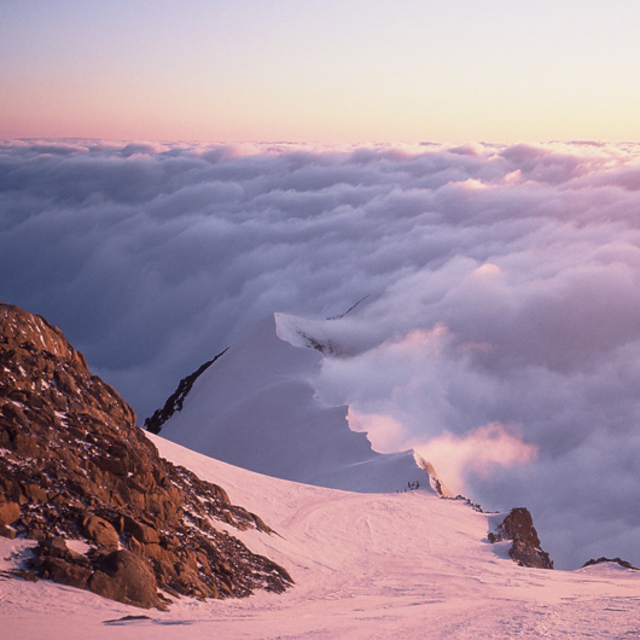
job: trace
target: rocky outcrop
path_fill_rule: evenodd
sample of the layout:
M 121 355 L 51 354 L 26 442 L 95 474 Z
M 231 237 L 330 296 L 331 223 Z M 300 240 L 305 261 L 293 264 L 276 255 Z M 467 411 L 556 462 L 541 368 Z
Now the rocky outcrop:
M 153 415 L 145 419 L 144 424 L 144 428 L 154 434 L 159 434 L 163 424 L 173 416 L 177 412 L 182 410 L 184 400 L 191 390 L 196 380 L 215 362 L 229 349 L 227 348 L 213 358 L 202 365 L 193 373 L 180 380 L 179 384 L 176 390 L 167 400 L 162 408 L 156 410 Z
M 130 551 L 122 549 L 101 552 L 94 550 L 86 556 L 72 551 L 68 548 L 64 538 L 56 537 L 40 541 L 34 550 L 34 557 L 28 561 L 27 566 L 36 571 L 42 577 L 69 586 L 89 590 L 104 597 L 143 608 L 159 607 L 163 609 L 164 603 L 158 595 L 156 578 L 152 570 L 143 558 Z
M 150 608 L 158 604 L 155 576 L 147 564 L 138 555 L 126 550 L 115 550 L 109 553 L 101 555 L 95 563 L 95 569 L 88 580 L 88 588 L 96 594 L 125 603 Z
M 509 550 L 509 556 L 521 566 L 549 569 L 553 569 L 553 563 L 550 559 L 548 554 L 541 549 L 541 544 L 530 513 L 525 507 L 513 508 L 508 515 L 499 523 L 494 532 L 489 532 L 488 537 L 489 541 L 493 543 L 509 539 L 514 542 Z
M 618 557 L 614 558 L 601 557 L 597 559 L 591 559 L 584 563 L 582 568 L 599 564 L 608 563 L 618 564 L 621 567 L 637 571 L 640 571 L 640 569 L 632 564 Z
M 145 607 L 163 604 L 156 588 L 167 594 L 207 597 L 245 596 L 259 588 L 282 593 L 292 582 L 286 570 L 264 557 L 254 554 L 216 522 L 240 530 L 254 528 L 268 534 L 272 531 L 259 517 L 230 502 L 224 490 L 159 457 L 157 449 L 137 426 L 135 413 L 109 385 L 90 373 L 84 357 L 69 344 L 59 330 L 40 317 L 10 305 L 0 304 L 0 535 L 25 537 L 39 542 L 35 558 L 27 569 L 44 578 L 91 590 L 104 596 Z M 86 554 L 70 551 L 63 540 L 80 539 L 90 546 Z

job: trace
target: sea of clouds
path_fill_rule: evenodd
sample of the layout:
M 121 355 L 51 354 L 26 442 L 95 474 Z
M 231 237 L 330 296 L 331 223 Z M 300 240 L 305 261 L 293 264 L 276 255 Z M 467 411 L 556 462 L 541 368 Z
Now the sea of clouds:
M 112 383 L 139 413 L 140 421 L 163 403 L 179 379 L 222 350 L 258 320 L 276 311 L 317 319 L 339 315 L 365 296 L 366 300 L 335 326 L 351 351 L 327 360 L 316 386 L 321 397 L 335 403 L 350 403 L 352 428 L 366 429 L 378 451 L 415 447 L 433 462 L 447 483 L 493 510 L 525 505 L 531 508 L 544 545 L 561 567 L 575 567 L 594 555 L 622 556 L 640 565 L 640 229 L 640 146 L 595 144 L 324 147 L 293 144 L 221 146 L 72 141 L 7 141 L 0 146 L 0 299 L 46 316 L 85 354 L 93 371 Z

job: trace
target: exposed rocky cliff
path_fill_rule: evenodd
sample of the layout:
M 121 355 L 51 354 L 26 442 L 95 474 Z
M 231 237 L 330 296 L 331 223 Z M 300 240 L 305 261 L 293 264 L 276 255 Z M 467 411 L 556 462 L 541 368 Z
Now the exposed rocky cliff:
M 31 574 L 93 591 L 110 598 L 145 607 L 162 606 L 167 594 L 206 597 L 246 596 L 258 588 L 282 593 L 292 582 L 286 570 L 264 557 L 252 553 L 239 540 L 223 531 L 220 522 L 237 529 L 255 528 L 269 535 L 272 531 L 255 515 L 230 503 L 226 491 L 159 457 L 157 450 L 137 426 L 134 412 L 109 385 L 90 373 L 84 357 L 69 344 L 60 331 L 44 319 L 11 305 L 0 304 L 0 534 L 9 537 L 22 536 L 39 542 L 23 576 Z M 82 540 L 90 546 L 84 555 L 71 550 L 64 540 Z
M 149 417 L 145 419 L 144 424 L 145 429 L 155 434 L 159 434 L 163 424 L 173 416 L 175 412 L 182 410 L 184 400 L 191 390 L 196 380 L 215 362 L 227 351 L 227 348 L 210 360 L 201 365 L 197 370 L 180 380 L 178 387 L 175 391 L 167 400 L 162 408 L 158 409 Z
M 509 550 L 509 555 L 514 561 L 523 566 L 548 569 L 553 569 L 553 563 L 546 552 L 541 549 L 541 544 L 530 513 L 525 507 L 519 507 L 511 510 L 509 514 L 499 523 L 494 532 L 489 532 L 488 537 L 489 541 L 493 543 L 508 540 L 514 541 Z

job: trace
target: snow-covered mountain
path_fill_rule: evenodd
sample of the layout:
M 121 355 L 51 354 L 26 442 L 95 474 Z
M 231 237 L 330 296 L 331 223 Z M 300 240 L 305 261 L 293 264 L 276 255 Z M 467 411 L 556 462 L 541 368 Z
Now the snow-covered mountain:
M 623 638 L 635 636 L 640 625 L 640 571 L 608 561 L 571 572 L 524 567 L 508 559 L 516 548 L 537 560 L 545 559 L 527 509 L 514 509 L 508 514 L 484 514 L 464 500 L 441 500 L 435 475 L 418 466 L 411 452 L 390 456 L 374 453 L 364 435 L 349 431 L 344 407 L 326 407 L 314 397 L 312 381 L 325 350 L 340 348 L 308 324 L 287 316 L 270 317 L 184 385 L 165 430 L 191 439 L 190 446 L 236 456 L 242 467 L 211 458 L 156 435 L 149 442 L 115 392 L 89 373 L 82 357 L 64 342 L 40 340 L 45 324 L 28 317 L 5 323 L 0 339 L 4 379 L 0 427 L 7 434 L 0 446 L 0 461 L 7 472 L 0 480 L 0 622 L 3 638 L 55 640 L 133 638 L 158 640 L 184 638 L 326 639 L 415 638 Z M 35 580 L 23 567 L 38 561 L 39 547 L 66 554 L 49 558 L 52 569 L 85 557 L 84 567 L 92 576 L 108 569 L 99 562 L 105 552 L 104 532 L 112 534 L 113 553 L 158 570 L 150 585 L 172 595 L 169 610 L 142 610 L 98 595 L 100 591 L 74 588 L 71 581 Z M 248 598 L 206 598 L 203 592 L 181 590 L 169 578 L 202 578 L 235 571 L 222 555 L 227 545 L 247 561 L 243 580 L 254 593 Z M 287 589 L 269 588 L 265 563 L 278 575 L 287 577 Z M 147 465 L 151 469 L 137 506 L 131 498 Z M 89 525 L 88 511 L 99 509 L 97 535 Z M 31 341 L 23 341 L 19 325 L 35 326 Z M 173 491 L 161 508 L 147 498 Z M 40 477 L 51 460 L 57 469 Z M 118 420 L 118 408 L 132 419 Z M 207 557 L 204 537 L 213 544 Z M 243 467 L 263 465 L 261 473 Z
M 322 403 L 315 395 L 312 380 L 319 375 L 323 358 L 340 348 L 329 340 L 311 333 L 303 320 L 283 314 L 276 314 L 266 318 L 237 341 L 198 376 L 187 395 L 181 398 L 181 409 L 173 414 L 161 428 L 162 436 L 191 449 L 237 466 L 271 476 L 320 486 L 363 492 L 392 492 L 414 487 L 431 488 L 449 496 L 450 491 L 436 478 L 434 469 L 423 462 L 411 451 L 389 454 L 375 453 L 365 433 L 352 431 L 348 424 L 348 406 L 332 407 Z M 323 323 L 313 322 L 313 327 L 319 334 L 326 333 Z

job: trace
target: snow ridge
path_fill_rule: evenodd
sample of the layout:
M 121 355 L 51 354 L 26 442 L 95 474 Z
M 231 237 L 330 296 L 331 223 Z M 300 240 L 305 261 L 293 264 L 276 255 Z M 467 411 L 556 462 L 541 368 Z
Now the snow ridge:
M 393 492 L 416 486 L 431 491 L 449 493 L 437 479 L 433 468 L 417 461 L 412 450 L 389 454 L 375 452 L 365 434 L 350 430 L 347 419 L 348 406 L 333 407 L 324 404 L 316 397 L 312 382 L 319 373 L 323 358 L 339 353 L 340 347 L 330 339 L 326 321 L 307 320 L 284 314 L 275 314 L 262 321 L 229 348 L 224 357 L 208 368 L 193 384 L 192 390 L 184 399 L 182 411 L 173 415 L 162 428 L 163 437 L 204 454 L 262 474 L 314 485 L 360 492 Z

